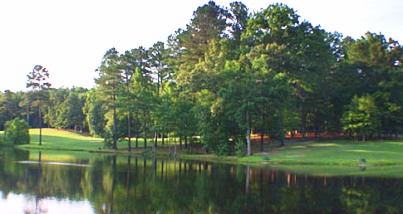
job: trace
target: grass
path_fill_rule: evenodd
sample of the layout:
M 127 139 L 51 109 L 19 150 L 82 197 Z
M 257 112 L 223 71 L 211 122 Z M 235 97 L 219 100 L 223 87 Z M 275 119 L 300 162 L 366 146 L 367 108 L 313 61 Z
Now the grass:
M 22 145 L 18 145 L 18 148 L 25 149 L 48 150 L 71 151 L 84 151 L 91 152 L 114 153 L 127 153 L 128 143 L 124 140 L 118 141 L 118 151 L 115 151 L 109 148 L 105 148 L 105 144 L 103 138 L 97 138 L 81 134 L 71 131 L 66 130 L 50 129 L 42 129 L 42 145 L 39 145 L 39 129 L 30 129 L 29 132 L 31 140 L 30 144 Z M 144 144 L 143 143 L 143 138 L 139 139 L 138 149 L 134 149 L 135 143 L 132 139 L 132 144 L 133 152 L 142 152 Z M 152 146 L 152 140 L 148 138 L 148 147 Z M 2 133 L 0 131 L 0 138 Z
M 181 153 L 179 157 L 183 159 L 187 159 L 218 162 L 264 166 L 265 165 L 283 170 L 291 170 L 295 172 L 317 175 L 360 175 L 383 176 L 394 176 L 403 177 L 403 141 L 399 140 L 360 142 L 333 140 L 334 141 L 316 142 L 312 141 L 306 142 L 289 143 L 284 147 L 279 148 L 275 147 L 266 147 L 265 152 L 256 153 L 248 157 L 223 156 L 198 154 L 191 154 Z M 52 160 L 57 159 L 61 161 L 71 159 L 77 155 L 74 151 L 100 152 L 107 153 L 127 153 L 127 142 L 120 142 L 118 145 L 119 151 L 104 149 L 104 144 L 103 139 L 91 137 L 68 131 L 52 129 L 43 129 L 42 147 L 38 145 L 39 135 L 39 129 L 30 129 L 31 143 L 27 145 L 19 145 L 18 147 L 23 149 L 38 150 L 50 150 L 46 152 Z M 159 146 L 157 151 L 162 152 L 166 147 Z M 143 149 L 136 149 L 134 153 L 141 153 Z M 150 140 L 149 146 L 153 145 Z M 2 136 L 2 132 L 0 132 L 0 139 Z M 143 144 L 138 145 L 142 148 Z
M 361 165 L 365 166 L 382 165 L 403 165 L 403 141 L 394 140 L 394 141 L 351 142 L 343 141 L 314 142 L 296 143 L 265 153 L 260 153 L 253 156 L 241 158 L 241 162 L 247 162 L 267 164 L 282 164 L 327 165 Z
M 248 157 L 233 157 L 210 155 L 193 155 L 185 156 L 186 159 L 208 160 L 218 162 L 233 163 L 260 166 L 265 165 L 272 168 L 289 171 L 300 174 L 305 174 L 321 176 L 366 176 L 389 177 L 403 177 L 403 141 L 399 140 L 360 142 L 356 142 L 336 140 L 324 142 L 306 142 L 290 143 L 284 147 L 271 149 L 267 152 L 256 153 Z
M 31 140 L 30 144 L 23 145 L 19 145 L 18 148 L 29 149 L 35 149 L 58 150 L 81 151 L 96 151 L 102 149 L 104 145 L 103 139 L 99 138 L 95 138 L 64 130 L 50 129 L 42 129 L 42 146 L 39 145 L 39 129 L 31 129 L 29 130 Z

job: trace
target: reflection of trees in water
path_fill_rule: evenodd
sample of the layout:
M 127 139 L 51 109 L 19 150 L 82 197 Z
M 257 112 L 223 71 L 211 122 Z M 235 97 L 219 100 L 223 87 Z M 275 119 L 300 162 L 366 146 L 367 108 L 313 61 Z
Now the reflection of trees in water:
M 180 213 L 210 212 L 215 213 L 293 213 L 297 212 L 326 213 L 362 212 L 375 213 L 384 210 L 403 210 L 402 206 L 397 196 L 402 195 L 402 180 L 396 179 L 382 179 L 355 177 L 315 177 L 265 168 L 259 168 L 191 161 L 148 159 L 143 159 L 136 157 L 123 157 L 109 156 L 105 158 L 93 159 L 87 162 L 93 167 L 54 166 L 46 165 L 17 165 L 8 161 L 8 167 L 1 161 L 0 176 L 0 187 L 10 187 L 9 191 L 27 194 L 36 196 L 38 209 L 46 210 L 43 204 L 41 209 L 41 200 L 50 197 L 62 199 L 79 200 L 86 199 L 90 201 L 96 213 L 167 213 L 171 212 Z

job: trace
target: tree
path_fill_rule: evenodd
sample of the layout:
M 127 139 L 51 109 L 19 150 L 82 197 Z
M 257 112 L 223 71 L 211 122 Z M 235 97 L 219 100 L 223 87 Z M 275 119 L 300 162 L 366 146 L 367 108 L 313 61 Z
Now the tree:
M 148 50 L 149 60 L 148 58 L 150 73 L 154 78 L 154 82 L 156 86 L 155 94 L 159 104 L 163 101 L 161 97 L 164 90 L 165 85 L 171 77 L 171 71 L 168 66 L 167 61 L 168 53 L 163 42 L 157 42 Z M 162 131 L 158 126 L 154 126 L 154 133 L 155 137 L 154 146 L 156 145 L 157 141 L 158 131 Z M 154 118 L 154 123 L 157 118 Z
M 98 89 L 93 89 L 89 91 L 88 90 L 87 94 L 84 107 L 83 110 L 86 116 L 85 120 L 88 125 L 89 133 L 94 136 L 106 137 L 105 135 L 106 133 L 105 128 L 106 124 L 105 115 L 106 114 L 108 110 L 105 106 L 103 101 L 97 93 L 100 93 L 96 90 Z
M 132 145 L 131 146 L 132 130 L 132 114 L 136 113 L 135 121 L 135 125 L 136 149 L 138 146 L 138 136 L 139 120 L 138 113 L 139 109 L 137 101 L 139 97 L 137 93 L 134 85 L 136 80 L 134 77 L 136 76 L 136 72 L 140 72 L 142 77 L 144 75 L 145 79 L 149 77 L 149 71 L 146 69 L 148 64 L 147 62 L 148 56 L 147 52 L 143 47 L 139 47 L 126 52 L 120 56 L 121 62 L 122 79 L 124 84 L 124 88 L 121 87 L 118 100 L 119 108 L 124 109 L 127 119 L 127 129 L 128 147 L 128 151 L 131 151 Z
M 8 90 L 7 89 L 4 93 L 0 93 L 0 130 L 4 130 L 4 126 L 3 126 L 5 122 L 13 119 L 22 115 L 22 110 L 19 105 L 19 103 L 22 99 L 22 97 L 21 93 L 15 93 Z
M 36 65 L 31 72 L 27 75 L 28 79 L 28 82 L 26 86 L 27 88 L 31 88 L 35 91 L 36 90 L 38 91 L 38 95 L 37 99 L 38 103 L 38 109 L 39 129 L 39 145 L 42 145 L 42 120 L 43 120 L 41 111 L 41 107 L 40 92 L 44 89 L 48 89 L 52 86 L 51 85 L 48 81 L 49 75 L 49 71 L 44 67 L 40 65 Z
M 227 19 L 230 15 L 228 11 L 221 7 L 217 5 L 212 1 L 209 1 L 208 3 L 200 7 L 193 13 L 193 17 L 190 24 L 186 28 L 186 29 L 179 38 L 180 38 L 181 42 L 185 49 L 186 62 L 196 63 L 203 60 L 205 50 L 209 43 L 214 40 L 218 40 L 225 36 L 224 30 L 225 31 L 227 27 Z
M 113 144 L 112 146 L 114 150 L 118 150 L 117 143 L 118 134 L 117 119 L 117 97 L 119 93 L 120 89 L 122 85 L 121 64 L 118 51 L 114 48 L 112 48 L 107 51 L 102 60 L 101 65 L 96 71 L 99 73 L 99 77 L 95 81 L 98 86 L 99 92 L 103 95 L 103 99 L 107 105 L 108 109 L 112 111 L 112 138 Z
M 84 102 L 84 98 L 78 93 L 73 90 L 71 90 L 65 101 L 61 104 L 60 108 L 60 112 L 59 119 L 62 128 L 72 128 L 76 131 L 82 131 L 84 125 L 85 117 L 84 113 L 83 112 Z
M 392 133 L 397 134 L 398 129 L 395 127 L 401 127 L 402 121 L 402 82 L 403 75 L 402 72 L 403 49 L 400 44 L 392 39 L 386 40 L 382 34 L 376 34 L 368 32 L 361 38 L 355 41 L 351 39 L 346 49 L 346 61 L 357 77 L 357 86 L 356 95 L 360 97 L 366 94 L 370 94 L 374 97 L 378 109 L 381 123 L 379 129 L 379 133 L 391 135 Z
M 69 94 L 69 90 L 68 89 L 64 89 L 60 88 L 62 89 L 57 89 L 49 90 L 49 104 L 47 109 L 47 113 L 45 116 L 47 119 L 48 124 L 52 127 L 59 128 L 67 128 L 64 123 L 65 118 L 62 115 L 62 111 L 64 111 L 64 109 L 62 106 L 63 104 L 66 100 Z
M 344 126 L 344 130 L 351 133 L 355 136 L 360 135 L 362 136 L 362 141 L 365 141 L 366 136 L 376 133 L 380 126 L 379 111 L 376 105 L 374 97 L 368 94 L 361 97 L 355 96 L 348 107 L 348 110 L 344 114 L 342 120 Z
M 30 140 L 28 123 L 22 119 L 16 118 L 14 119 L 5 123 L 4 142 L 8 144 L 14 145 L 19 144 L 29 144 Z

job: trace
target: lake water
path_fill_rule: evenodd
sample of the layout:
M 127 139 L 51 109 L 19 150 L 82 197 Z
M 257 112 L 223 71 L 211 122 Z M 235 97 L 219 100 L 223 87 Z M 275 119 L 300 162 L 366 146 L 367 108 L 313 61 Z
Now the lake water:
M 114 156 L 84 153 L 70 154 L 59 154 L 52 152 L 36 152 L 18 151 L 0 148 L 0 213 L 125 213 L 294 213 L 403 213 L 403 179 L 398 178 L 352 177 L 325 177 L 305 175 L 263 167 L 252 167 L 191 161 L 146 159 L 140 157 Z

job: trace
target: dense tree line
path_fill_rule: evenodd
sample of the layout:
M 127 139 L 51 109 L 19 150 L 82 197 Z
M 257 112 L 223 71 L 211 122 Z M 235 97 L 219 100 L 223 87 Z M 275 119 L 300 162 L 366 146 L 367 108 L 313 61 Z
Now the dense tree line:
M 369 32 L 360 38 L 343 37 L 339 32 L 331 33 L 300 18 L 292 8 L 282 4 L 274 4 L 260 11 L 251 14 L 242 2 L 232 2 L 228 8 L 217 5 L 211 1 L 205 5 L 198 7 L 188 25 L 170 35 L 165 43 L 157 41 L 151 48 L 139 47 L 120 53 L 113 47 L 106 52 L 97 70 L 96 87 L 90 90 L 80 88 L 66 89 L 52 89 L 41 91 L 45 103 L 39 107 L 43 109 L 45 122 L 50 127 L 74 129 L 88 132 L 109 139 L 116 150 L 118 138 L 129 138 L 129 150 L 132 144 L 130 139 L 135 139 L 137 148 L 140 136 L 144 139 L 144 146 L 148 146 L 147 138 L 170 135 L 178 136 L 181 142 L 192 142 L 192 136 L 199 136 L 206 150 L 221 154 L 229 154 L 233 146 L 246 144 L 246 154 L 250 154 L 251 133 L 258 133 L 262 136 L 266 135 L 283 143 L 286 134 L 327 133 L 345 133 L 363 138 L 395 135 L 402 131 L 403 115 L 403 55 L 402 46 L 392 39 L 386 39 L 384 35 Z M 38 106 L 34 98 L 39 92 L 6 92 L 0 94 L 0 130 L 4 122 L 17 117 L 26 118 L 31 127 L 35 127 L 38 120 L 34 110 Z

